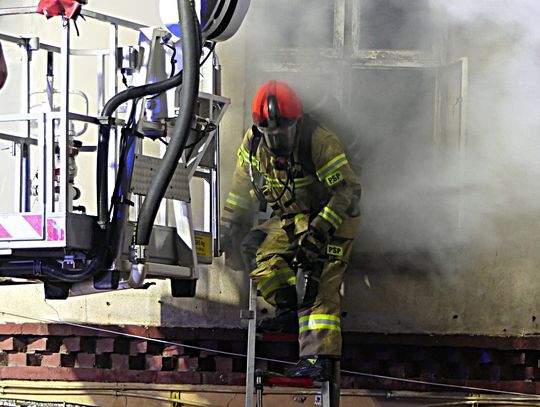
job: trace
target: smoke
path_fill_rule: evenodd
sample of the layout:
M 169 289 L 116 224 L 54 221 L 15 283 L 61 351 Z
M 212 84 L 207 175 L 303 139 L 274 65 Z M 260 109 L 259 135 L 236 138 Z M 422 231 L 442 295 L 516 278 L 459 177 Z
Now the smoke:
M 534 19 L 540 11 L 540 4 L 532 0 L 514 2 L 501 0 L 471 2 L 463 1 L 447 2 L 433 1 L 434 5 L 443 13 L 454 36 L 454 56 L 467 56 L 470 62 L 467 122 L 467 145 L 460 163 L 463 189 L 462 193 L 465 236 L 475 239 L 475 243 L 479 244 L 482 238 L 493 248 L 502 249 L 511 242 L 515 245 L 537 240 L 540 203 L 540 191 L 538 180 L 540 165 L 538 158 L 540 151 L 540 62 L 540 29 Z
M 401 265 L 414 261 L 431 269 L 453 270 L 459 267 L 458 263 L 480 255 L 512 250 L 518 255 L 521 243 L 539 241 L 540 199 L 540 27 L 535 19 L 540 13 L 540 3 L 535 0 L 458 0 L 450 2 L 439 0 L 367 0 L 348 2 L 353 7 L 345 13 L 343 31 L 333 25 L 339 18 L 338 2 L 279 2 L 253 2 L 244 31 L 249 35 L 248 50 L 246 113 L 252 95 L 259 84 L 271 78 L 286 80 L 301 93 L 305 108 L 338 134 L 347 148 L 349 160 L 359 174 L 364 191 L 362 200 L 363 222 L 355 251 L 360 259 L 375 253 L 388 259 L 393 258 Z M 411 50 L 437 54 L 442 46 L 441 67 L 418 67 L 376 68 L 367 66 L 366 49 Z M 462 88 L 462 71 L 466 74 Z M 244 124 L 249 126 L 249 114 Z

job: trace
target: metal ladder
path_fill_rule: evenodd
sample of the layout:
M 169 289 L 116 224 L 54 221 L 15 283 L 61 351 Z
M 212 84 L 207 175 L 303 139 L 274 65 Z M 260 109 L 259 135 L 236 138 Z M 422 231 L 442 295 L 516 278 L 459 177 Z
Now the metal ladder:
M 246 384 L 245 407 L 263 407 L 263 390 L 266 378 L 266 384 L 300 387 L 316 387 L 320 388 L 320 405 L 323 407 L 339 407 L 340 391 L 340 362 L 336 361 L 334 367 L 334 381 L 315 382 L 308 378 L 286 378 L 282 376 L 255 370 L 256 327 L 257 323 L 256 315 L 257 303 L 257 285 L 250 279 L 249 309 L 241 311 L 241 318 L 248 320 L 247 356 L 246 371 Z M 256 390 L 256 403 L 254 406 L 254 394 Z
M 257 371 L 255 384 L 256 394 L 256 407 L 263 407 L 263 395 L 264 385 L 276 385 L 294 387 L 311 387 L 320 388 L 320 395 L 316 395 L 316 404 L 322 407 L 333 407 L 331 400 L 332 400 L 331 393 L 331 385 L 330 381 L 316 382 L 309 378 L 288 378 L 277 375 L 276 376 L 270 375 L 267 372 Z M 321 397 L 320 398 L 317 403 L 317 397 Z
M 249 308 L 246 313 L 244 309 L 241 318 L 248 320 L 247 356 L 246 371 L 246 386 L 245 407 L 253 407 L 253 403 L 255 384 L 255 358 L 256 336 L 256 325 L 257 289 L 256 283 L 250 279 Z

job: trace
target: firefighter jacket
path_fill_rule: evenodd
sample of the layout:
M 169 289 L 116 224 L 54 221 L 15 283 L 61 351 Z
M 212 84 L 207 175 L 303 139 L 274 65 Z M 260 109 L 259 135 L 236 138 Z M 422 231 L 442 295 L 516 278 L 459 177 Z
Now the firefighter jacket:
M 249 223 L 262 198 L 256 195 L 264 195 L 264 199 L 273 210 L 272 216 L 280 216 L 282 228 L 294 225 L 295 235 L 305 232 L 310 224 L 332 236 L 348 239 L 355 239 L 359 220 L 359 203 L 361 188 L 345 154 L 344 147 L 336 136 L 308 118 L 304 118 L 296 150 L 293 155 L 294 161 L 287 170 L 276 165 L 276 158 L 265 145 L 263 140 L 251 129 L 247 130 L 237 154 L 237 162 L 233 177 L 232 188 L 226 200 L 223 215 L 224 222 L 243 224 Z

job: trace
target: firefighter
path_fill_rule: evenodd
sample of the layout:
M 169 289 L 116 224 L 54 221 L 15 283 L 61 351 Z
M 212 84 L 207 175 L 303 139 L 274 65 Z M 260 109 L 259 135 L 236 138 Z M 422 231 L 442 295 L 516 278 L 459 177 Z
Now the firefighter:
M 7 68 L 6 63 L 3 52 L 1 42 L 0 45 L 0 89 L 3 87 L 6 81 L 7 77 Z
M 360 186 L 346 156 L 342 145 L 336 136 L 303 113 L 300 99 L 287 83 L 271 80 L 261 86 L 253 99 L 252 108 L 253 125 L 246 133 L 238 152 L 232 187 L 225 204 L 222 221 L 224 252 L 229 256 L 244 227 L 251 226 L 254 212 L 263 205 L 271 207 L 272 217 L 250 230 L 241 243 L 240 248 L 244 264 L 265 300 L 276 307 L 276 317 L 262 321 L 258 328 L 264 331 L 293 332 L 299 334 L 300 362 L 285 373 L 291 377 L 329 378 L 332 359 L 339 359 L 341 352 L 341 299 L 340 288 L 356 234 L 359 217 Z M 297 270 L 301 270 L 306 277 L 305 292 L 298 305 L 296 282 Z

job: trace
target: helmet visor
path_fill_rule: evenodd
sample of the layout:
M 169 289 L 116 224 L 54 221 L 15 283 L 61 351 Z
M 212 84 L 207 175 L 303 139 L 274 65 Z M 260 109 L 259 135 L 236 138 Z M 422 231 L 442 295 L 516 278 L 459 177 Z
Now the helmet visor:
M 288 157 L 293 153 L 296 142 L 297 126 L 297 121 L 295 121 L 287 126 L 267 127 L 258 126 L 258 129 L 263 135 L 266 146 L 268 147 L 273 154 L 279 157 Z

